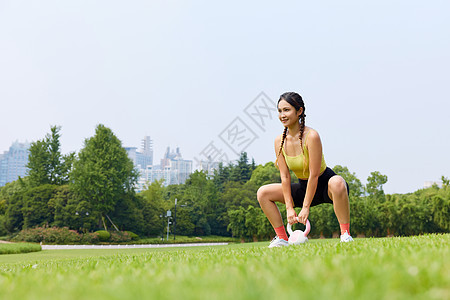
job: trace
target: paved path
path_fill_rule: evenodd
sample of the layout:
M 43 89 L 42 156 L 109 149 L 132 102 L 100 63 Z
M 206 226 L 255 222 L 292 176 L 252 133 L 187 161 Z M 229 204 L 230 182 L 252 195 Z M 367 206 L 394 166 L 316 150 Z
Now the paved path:
M 184 244 L 147 244 L 125 245 L 42 245 L 42 250 L 52 250 L 75 249 L 125 249 L 146 248 L 155 248 L 178 247 L 185 247 L 208 246 L 213 246 L 228 245 L 228 243 L 188 243 Z

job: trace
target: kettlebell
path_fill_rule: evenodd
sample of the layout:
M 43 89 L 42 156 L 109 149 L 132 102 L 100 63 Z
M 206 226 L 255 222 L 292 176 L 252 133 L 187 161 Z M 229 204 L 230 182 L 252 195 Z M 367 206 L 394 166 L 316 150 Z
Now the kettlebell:
M 309 234 L 311 228 L 309 220 L 307 218 L 305 231 L 299 230 L 292 231 L 291 225 L 288 222 L 287 229 L 289 236 L 288 241 L 289 245 L 299 245 L 308 241 L 307 235 Z M 297 221 L 299 220 L 297 216 Z

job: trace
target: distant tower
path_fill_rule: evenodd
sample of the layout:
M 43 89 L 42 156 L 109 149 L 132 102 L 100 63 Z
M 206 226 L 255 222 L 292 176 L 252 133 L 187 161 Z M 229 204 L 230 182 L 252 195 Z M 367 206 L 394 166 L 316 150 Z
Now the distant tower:
M 191 160 L 184 160 L 182 157 L 181 152 L 178 146 L 175 151 L 171 151 L 169 146 L 167 148 L 164 157 L 161 161 L 160 169 L 163 174 L 165 180 L 164 184 L 165 186 L 173 184 L 184 184 L 192 172 L 192 164 L 193 164 Z
M 164 179 L 164 185 L 166 186 L 174 184 L 183 184 L 189 177 L 192 172 L 192 166 L 193 162 L 190 160 L 184 160 L 179 147 L 174 151 L 167 147 L 166 151 L 160 165 L 153 165 L 153 143 L 149 136 L 145 136 L 141 144 L 141 149 L 138 150 L 136 147 L 124 147 L 128 154 L 128 157 L 133 161 L 135 168 L 139 173 L 138 180 L 135 188 L 137 192 L 142 191 L 150 183 L 156 180 Z
M 4 186 L 6 183 L 11 182 L 16 180 L 20 177 L 25 177 L 28 170 L 26 166 L 28 163 L 29 150 L 30 144 L 26 142 L 24 143 L 20 143 L 16 141 L 12 145 L 9 150 L 0 155 L 0 186 Z
M 148 181 L 151 181 L 151 173 L 153 169 L 153 143 L 150 136 L 145 136 L 141 143 L 141 147 L 138 151 L 138 147 L 123 147 L 127 152 L 129 158 L 132 160 L 136 170 L 139 172 L 138 183 L 137 181 L 136 191 L 141 191 L 144 187 Z
M 141 150 L 140 152 L 141 154 L 138 159 L 137 164 L 142 166 L 140 167 L 144 169 L 148 166 L 152 166 L 153 164 L 153 142 L 150 137 L 151 136 L 145 136 L 143 140 L 141 142 Z
M 151 156 L 153 161 L 153 142 L 150 137 L 151 136 L 145 136 L 141 143 L 142 147 L 142 153 L 147 156 Z

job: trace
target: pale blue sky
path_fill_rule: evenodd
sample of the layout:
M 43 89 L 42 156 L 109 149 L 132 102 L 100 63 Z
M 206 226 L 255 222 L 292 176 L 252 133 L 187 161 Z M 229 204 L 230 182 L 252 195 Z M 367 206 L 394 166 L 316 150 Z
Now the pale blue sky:
M 42 138 L 49 130 L 50 125 L 61 125 L 63 152 L 79 151 L 85 138 L 93 135 L 96 124 L 102 123 L 111 128 L 126 146 L 139 146 L 143 135 L 150 135 L 154 142 L 156 164 L 168 146 L 180 148 L 185 159 L 194 159 L 212 142 L 232 159 L 234 155 L 219 136 L 238 116 L 257 136 L 246 149 L 259 165 L 274 160 L 273 140 L 283 129 L 277 118 L 266 119 L 265 128 L 258 127 L 244 111 L 262 91 L 274 102 L 284 91 L 296 91 L 304 96 L 308 124 L 320 132 L 328 166 L 345 165 L 365 183 L 371 171 L 379 171 L 390 178 L 384 189 L 389 193 L 405 193 L 417 190 L 428 180 L 439 180 L 442 175 L 450 177 L 449 101 L 450 39 L 450 3 L 446 1 L 288 1 L 230 1 L 219 3 L 215 1 L 36 1 L 0 0 L 0 82 L 1 118 L 0 152 L 7 150 L 14 140 L 31 141 Z

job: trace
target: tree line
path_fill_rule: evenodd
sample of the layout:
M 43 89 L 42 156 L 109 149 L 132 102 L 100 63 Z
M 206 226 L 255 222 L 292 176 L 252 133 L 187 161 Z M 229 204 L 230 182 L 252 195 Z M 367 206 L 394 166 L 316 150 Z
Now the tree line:
M 226 165 L 220 164 L 212 177 L 201 171 L 194 171 L 184 184 L 164 186 L 162 181 L 151 182 L 141 193 L 136 193 L 134 189 L 138 174 L 121 143 L 111 130 L 103 125 L 98 125 L 94 136 L 85 140 L 84 147 L 77 153 L 61 154 L 60 127 L 54 126 L 44 138 L 31 144 L 28 167 L 28 175 L 0 188 L 0 235 L 13 235 L 21 230 L 38 226 L 65 227 L 83 232 L 91 232 L 99 229 L 131 231 L 143 237 L 164 236 L 167 225 L 167 211 L 176 212 L 176 224 L 172 224 L 170 233 L 189 236 L 217 235 L 238 237 L 244 240 L 263 240 L 273 237 L 274 231 L 259 206 L 256 196 L 258 188 L 264 184 L 280 182 L 280 175 L 273 162 L 256 166 L 254 161 L 250 162 L 246 152 L 242 153 L 236 162 Z M 443 186 L 419 190 L 413 193 L 386 195 L 382 189 L 388 177 L 378 172 L 372 172 L 365 185 L 344 166 L 334 166 L 334 171 L 345 178 L 350 187 L 351 229 L 353 235 L 377 236 L 396 235 L 413 235 L 425 233 L 450 231 L 450 192 L 448 179 L 442 176 Z M 331 205 L 323 204 L 312 208 L 310 214 L 312 229 L 310 235 L 314 237 L 330 237 L 340 228 Z M 282 216 L 286 215 L 284 205 L 279 205 Z M 179 204 L 175 209 L 175 200 Z

